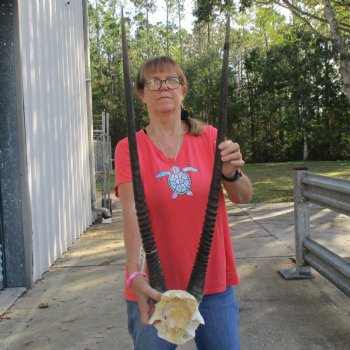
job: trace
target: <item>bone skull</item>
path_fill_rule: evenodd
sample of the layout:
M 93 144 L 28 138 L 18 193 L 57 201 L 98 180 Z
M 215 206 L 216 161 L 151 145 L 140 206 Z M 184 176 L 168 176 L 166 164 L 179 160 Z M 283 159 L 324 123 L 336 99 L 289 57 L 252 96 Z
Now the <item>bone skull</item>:
M 160 302 L 156 304 L 155 311 L 149 321 L 149 323 L 154 325 L 157 328 L 159 337 L 177 345 L 182 345 L 195 337 L 195 331 L 200 324 L 204 324 L 204 321 L 198 309 L 198 304 L 195 298 L 187 292 L 182 290 L 170 290 L 162 294 L 162 298 Z

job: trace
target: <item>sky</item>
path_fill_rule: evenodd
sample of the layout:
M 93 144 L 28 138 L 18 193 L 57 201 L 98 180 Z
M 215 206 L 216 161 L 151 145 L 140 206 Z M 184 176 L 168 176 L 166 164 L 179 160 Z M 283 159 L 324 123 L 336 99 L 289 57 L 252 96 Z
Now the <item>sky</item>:
M 193 0 L 184 0 L 185 6 L 184 17 L 182 21 L 182 27 L 186 29 L 190 33 L 192 32 L 193 26 L 195 19 L 192 14 L 193 8 L 194 7 Z M 161 1 L 157 0 L 156 3 L 157 9 L 154 13 L 149 15 L 149 19 L 151 23 L 155 23 L 160 22 L 166 23 L 166 12 L 165 1 Z M 290 14 L 288 10 L 278 6 L 275 8 L 288 18 L 289 14 Z M 172 18 L 177 25 L 177 17 L 175 14 L 175 18 Z M 124 0 L 125 3 L 131 3 Z
M 193 28 L 193 23 L 195 19 L 192 14 L 193 8 L 194 7 L 193 0 L 184 0 L 185 4 L 184 18 L 182 21 L 182 25 L 187 31 L 191 33 Z M 157 6 L 157 10 L 154 14 L 150 14 L 149 20 L 153 23 L 161 22 L 165 23 L 166 21 L 166 12 L 165 1 L 158 1 L 156 2 Z M 279 6 L 274 7 L 288 18 L 290 14 L 289 10 L 283 8 Z M 175 18 L 175 23 L 177 23 L 177 18 Z
M 185 28 L 188 32 L 192 32 L 193 23 L 194 21 L 194 17 L 192 16 L 193 0 L 185 0 L 185 9 L 184 13 L 185 17 L 182 21 L 182 27 Z M 163 1 L 157 1 L 157 11 L 153 14 L 151 14 L 149 18 L 152 23 L 162 22 L 166 23 L 166 13 L 165 2 Z
M 194 0 L 184 0 L 185 4 L 184 18 L 181 23 L 182 27 L 186 29 L 190 33 L 192 33 L 193 25 L 195 19 L 192 14 L 194 3 L 193 5 Z M 153 13 L 149 14 L 149 20 L 153 23 L 161 22 L 166 23 L 166 14 L 165 1 L 161 0 L 156 1 L 157 6 L 157 10 Z M 129 11 L 133 12 L 134 7 L 130 1 L 126 0 L 119 0 L 119 3 L 125 7 L 125 12 Z M 278 6 L 275 8 L 287 17 L 291 14 L 288 10 Z M 177 18 L 175 18 L 175 22 L 177 25 Z

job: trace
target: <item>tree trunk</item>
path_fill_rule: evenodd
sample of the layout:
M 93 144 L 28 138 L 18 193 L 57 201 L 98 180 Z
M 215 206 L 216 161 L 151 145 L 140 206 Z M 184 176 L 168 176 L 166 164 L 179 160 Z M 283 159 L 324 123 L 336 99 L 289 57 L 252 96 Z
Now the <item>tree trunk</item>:
M 147 40 L 147 58 L 150 58 L 151 54 L 150 56 L 150 43 L 149 26 L 149 11 L 147 7 L 146 10 L 146 24 Z
M 210 44 L 210 24 L 208 21 L 207 28 L 207 32 L 208 44 L 208 48 Z
M 342 91 L 347 98 L 350 104 L 350 74 L 349 53 L 346 44 L 341 36 L 336 18 L 335 18 L 332 6 L 329 0 L 323 0 L 324 9 L 327 20 L 330 27 L 331 33 L 339 51 L 340 57 L 340 73 L 343 80 L 343 84 Z
M 183 44 L 182 40 L 181 25 L 181 7 L 180 0 L 178 0 L 178 17 L 179 35 L 180 53 L 180 62 L 181 68 L 183 65 Z
M 169 55 L 169 4 L 168 0 L 165 1 L 166 5 L 166 50 L 168 57 Z
M 308 142 L 307 133 L 304 129 L 303 132 L 303 160 L 306 161 L 308 160 Z
M 101 80 L 102 78 L 102 65 L 101 52 L 101 48 L 100 31 L 100 27 L 99 23 L 97 23 L 95 29 L 96 27 L 96 42 L 98 49 L 98 80 Z

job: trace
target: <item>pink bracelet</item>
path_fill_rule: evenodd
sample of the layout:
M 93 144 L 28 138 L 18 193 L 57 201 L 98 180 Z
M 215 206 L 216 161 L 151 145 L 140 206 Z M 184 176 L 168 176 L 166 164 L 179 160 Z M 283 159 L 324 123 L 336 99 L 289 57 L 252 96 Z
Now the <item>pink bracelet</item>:
M 147 280 L 147 276 L 144 272 L 140 271 L 136 271 L 132 273 L 128 276 L 126 281 L 127 287 L 131 288 L 132 286 L 132 282 L 134 278 L 141 275 L 145 277 Z

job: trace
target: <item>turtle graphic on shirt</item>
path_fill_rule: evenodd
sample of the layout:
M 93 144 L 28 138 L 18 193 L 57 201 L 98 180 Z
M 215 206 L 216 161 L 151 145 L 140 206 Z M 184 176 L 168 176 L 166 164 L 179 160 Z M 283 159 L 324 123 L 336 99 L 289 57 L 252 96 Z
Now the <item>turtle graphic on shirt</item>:
M 173 192 L 172 199 L 178 198 L 178 195 L 183 195 L 185 194 L 189 196 L 194 195 L 190 189 L 191 185 L 191 180 L 187 172 L 198 172 L 198 170 L 192 167 L 184 167 L 181 171 L 178 166 L 174 166 L 168 171 L 163 171 L 157 174 L 156 177 L 158 179 L 165 176 L 168 176 L 168 183 Z

